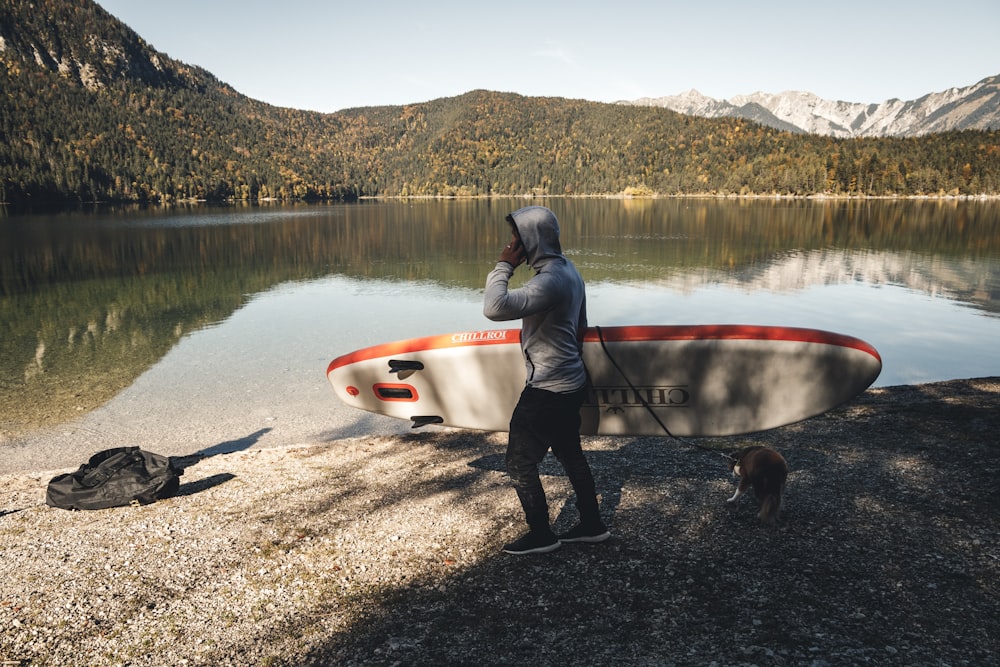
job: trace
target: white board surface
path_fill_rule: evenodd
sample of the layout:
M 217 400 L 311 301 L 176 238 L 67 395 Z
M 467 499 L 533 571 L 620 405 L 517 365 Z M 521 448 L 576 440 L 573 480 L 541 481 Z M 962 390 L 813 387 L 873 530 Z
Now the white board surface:
M 857 396 L 871 385 L 881 372 L 881 359 L 873 346 L 850 336 L 812 329 L 739 325 L 591 327 L 586 333 L 582 351 L 591 381 L 589 397 L 582 410 L 582 434 L 626 435 L 671 435 L 689 437 L 731 435 L 767 430 L 820 414 Z M 332 360 L 326 373 L 336 396 L 348 406 L 411 421 L 417 426 L 428 423 L 492 431 L 505 431 L 525 380 L 519 329 L 504 329 L 455 333 L 393 342 L 358 350 Z

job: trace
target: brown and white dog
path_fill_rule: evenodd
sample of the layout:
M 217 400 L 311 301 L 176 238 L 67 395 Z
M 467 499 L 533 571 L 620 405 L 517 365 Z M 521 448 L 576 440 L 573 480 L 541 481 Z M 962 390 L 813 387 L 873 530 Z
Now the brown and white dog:
M 777 451 L 763 446 L 749 446 L 730 456 L 729 463 L 730 469 L 739 481 L 736 492 L 726 502 L 733 506 L 751 485 L 760 504 L 758 519 L 770 525 L 774 525 L 783 506 L 783 493 L 788 472 L 787 462 Z

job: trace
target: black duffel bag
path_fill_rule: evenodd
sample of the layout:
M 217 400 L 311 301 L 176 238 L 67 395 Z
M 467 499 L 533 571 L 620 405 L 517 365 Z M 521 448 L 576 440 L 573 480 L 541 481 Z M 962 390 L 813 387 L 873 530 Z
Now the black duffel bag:
M 49 482 L 46 495 L 46 504 L 53 507 L 78 510 L 107 508 L 128 505 L 134 503 L 147 504 L 176 494 L 182 470 L 174 466 L 169 458 L 134 447 L 121 447 L 106 450 L 93 455 L 88 462 L 74 472 L 58 475 Z

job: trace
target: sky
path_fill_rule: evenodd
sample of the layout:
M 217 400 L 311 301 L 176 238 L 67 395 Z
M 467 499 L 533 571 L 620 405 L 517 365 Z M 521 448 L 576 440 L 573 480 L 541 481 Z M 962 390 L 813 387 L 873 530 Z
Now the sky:
M 926 94 L 973 84 L 1000 71 L 1000 0 L 841 0 L 836 3 L 774 1 L 618 0 L 614 2 L 523 0 L 492 2 L 352 0 L 97 0 L 103 8 L 132 28 L 152 47 L 174 59 L 203 68 L 247 96 L 278 106 L 325 112 L 355 107 L 410 104 L 459 95 L 477 89 L 608 102 L 675 95 L 694 89 L 717 100 L 757 92 L 807 91 L 826 99 L 873 104 L 890 99 L 914 100 Z

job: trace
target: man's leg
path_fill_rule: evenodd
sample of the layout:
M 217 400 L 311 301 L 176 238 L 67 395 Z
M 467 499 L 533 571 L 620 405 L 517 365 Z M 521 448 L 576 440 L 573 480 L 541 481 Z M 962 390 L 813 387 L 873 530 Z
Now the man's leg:
M 506 462 L 508 472 L 522 507 L 530 534 L 503 548 L 509 553 L 539 553 L 556 549 L 560 544 L 550 529 L 548 507 L 544 490 L 540 481 L 538 466 L 548 450 L 549 444 L 544 432 L 547 419 L 548 392 L 530 388 L 525 388 L 514 411 L 510 424 Z
M 610 535 L 601 519 L 596 493 L 596 487 L 591 468 L 582 449 L 579 431 L 580 425 L 579 411 L 585 396 L 585 389 L 575 393 L 563 395 L 557 419 L 552 420 L 559 430 L 553 435 L 552 446 L 553 452 L 562 465 L 575 492 L 580 521 L 578 525 L 560 537 L 562 541 L 574 542 L 578 541 L 597 542 L 607 539 Z

